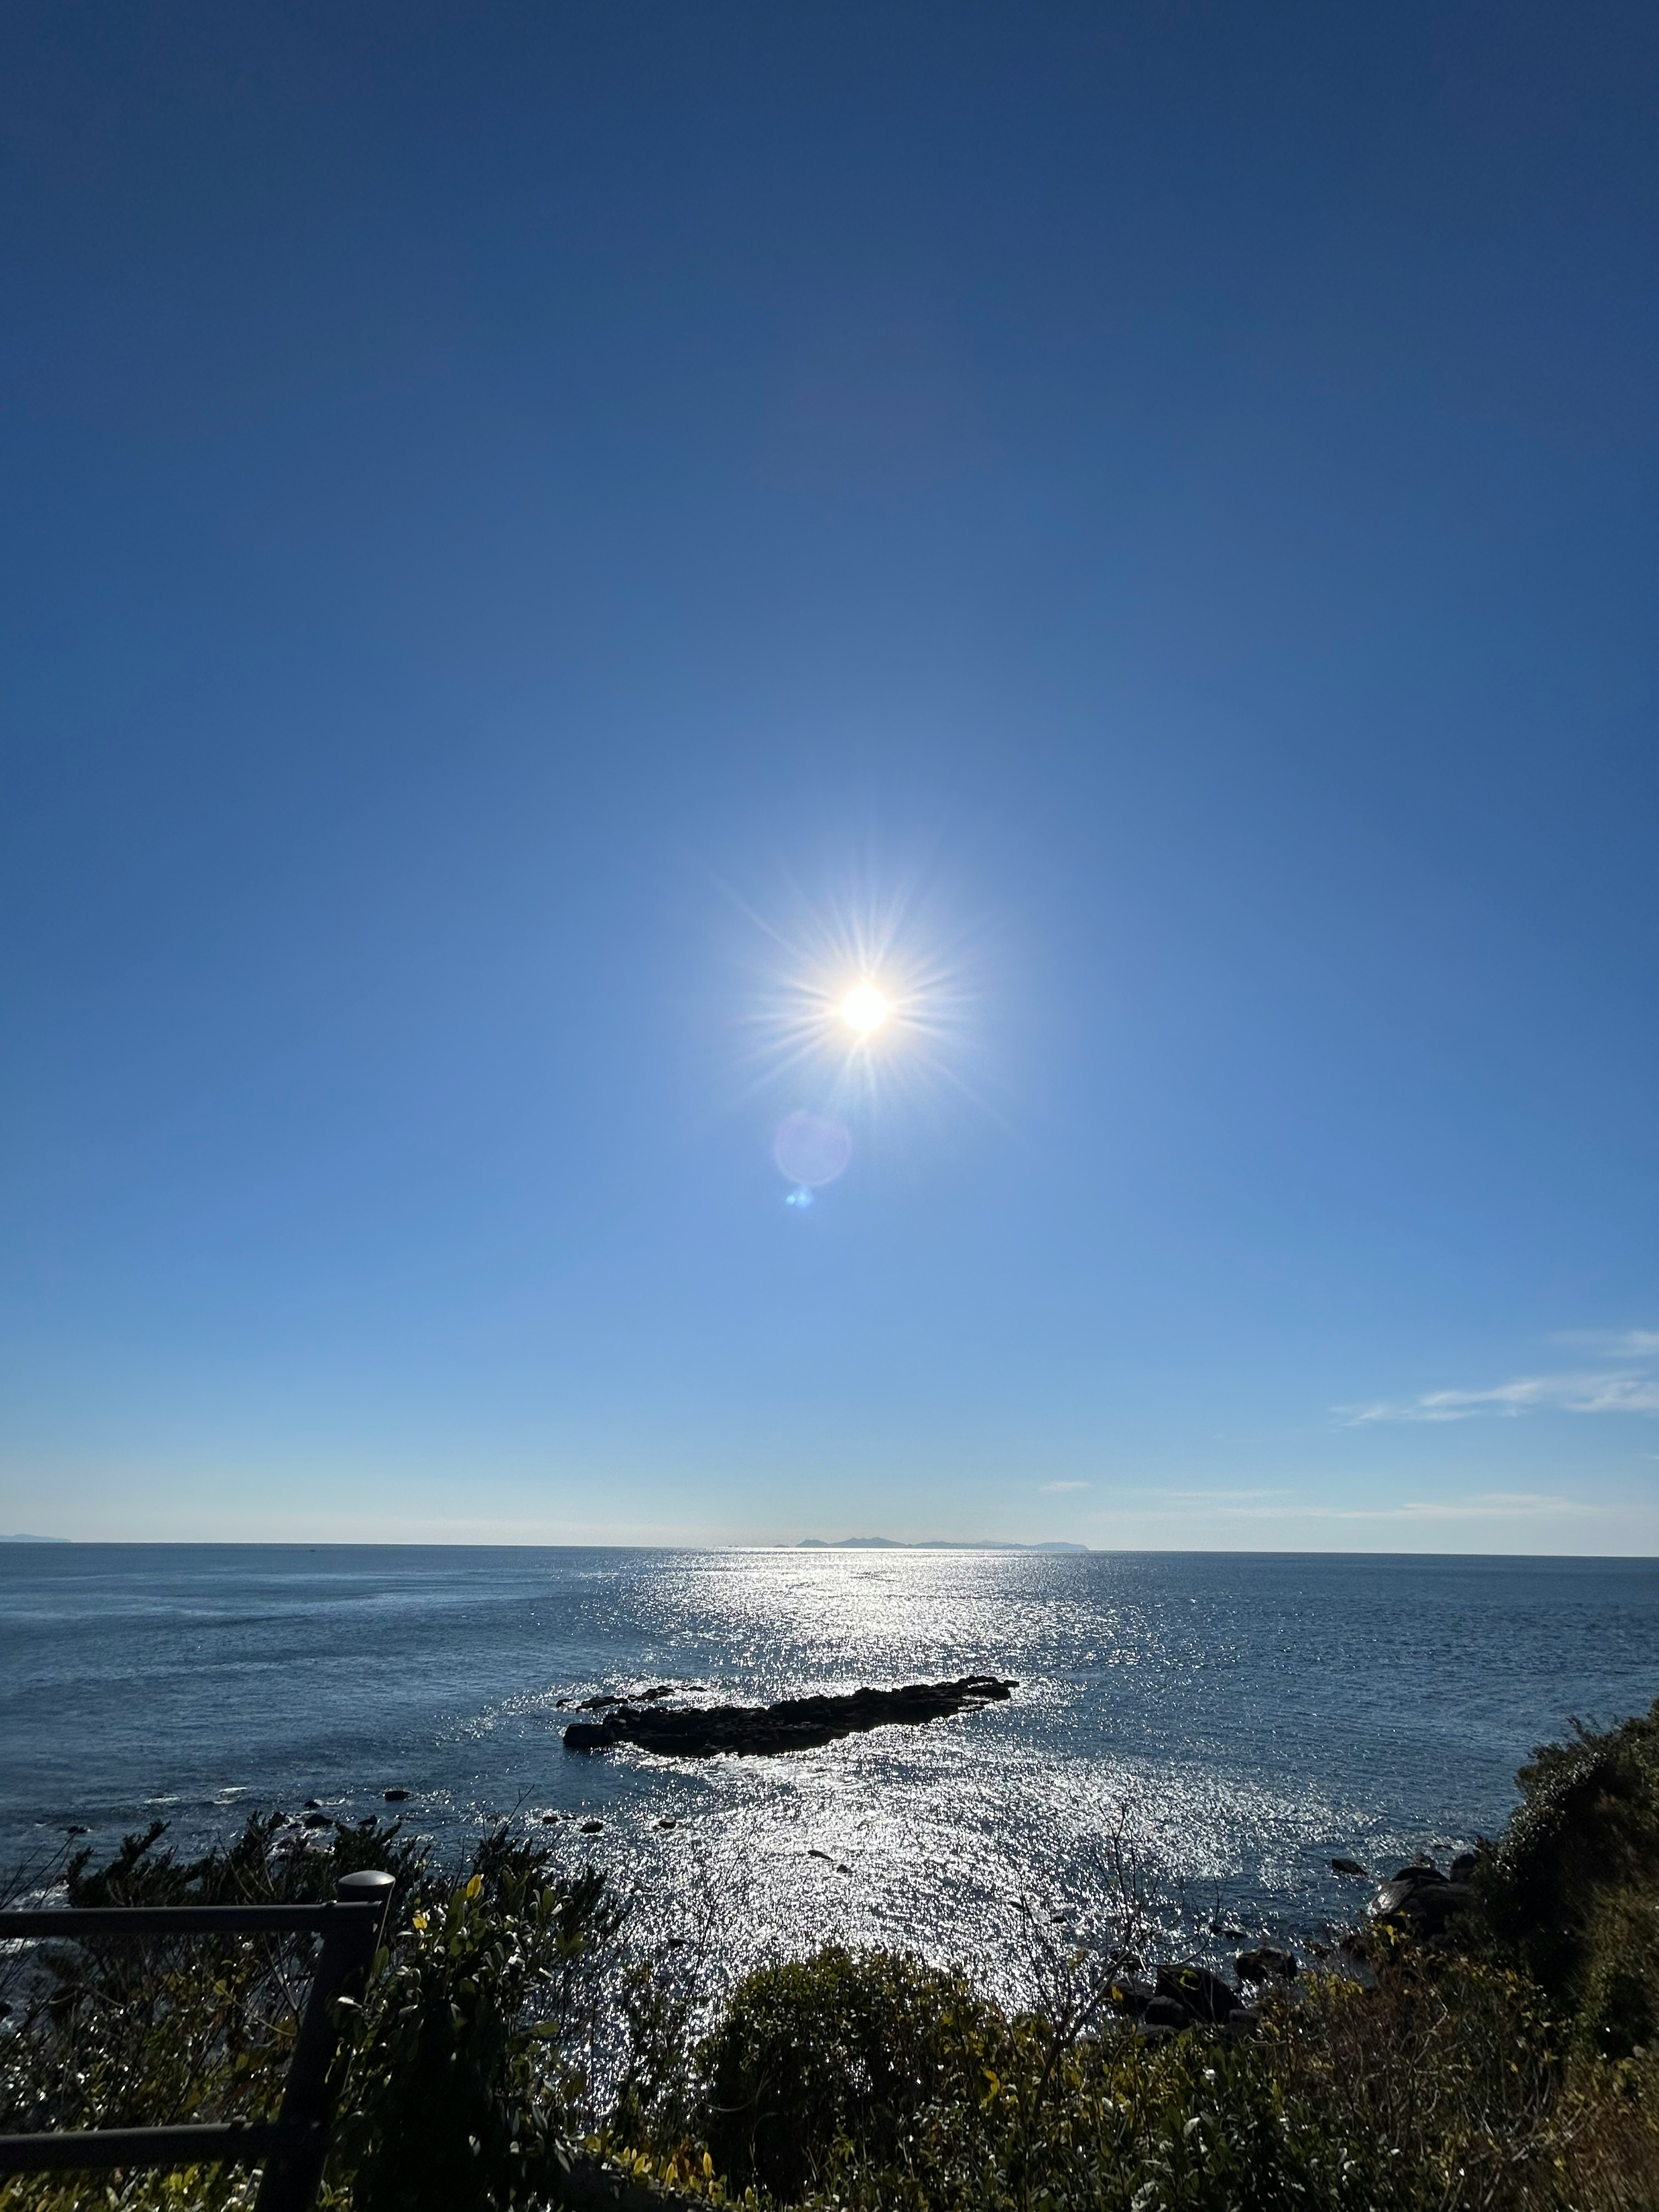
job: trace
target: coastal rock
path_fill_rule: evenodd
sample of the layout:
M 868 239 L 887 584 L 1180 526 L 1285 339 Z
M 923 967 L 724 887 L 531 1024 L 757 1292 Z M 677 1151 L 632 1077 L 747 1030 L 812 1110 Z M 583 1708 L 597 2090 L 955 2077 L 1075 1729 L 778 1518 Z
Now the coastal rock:
M 1476 1893 L 1471 1885 L 1446 1881 L 1437 1885 L 1420 1887 L 1407 1906 L 1407 1917 L 1424 1933 L 1437 1933 L 1452 1917 L 1476 1904 Z
M 786 1699 L 764 1707 L 722 1706 L 669 1709 L 662 1705 L 614 1702 L 602 1721 L 571 1723 L 563 1732 L 564 1745 L 570 1751 L 605 1750 L 626 1742 L 660 1755 L 702 1759 L 721 1753 L 758 1756 L 815 1747 L 855 1732 L 890 1724 L 920 1724 L 1007 1699 L 1018 1684 L 989 1675 L 974 1675 L 951 1681 L 913 1684 L 886 1691 L 865 1687 L 849 1694 Z
M 1156 1997 L 1183 2005 L 1194 2020 L 1223 2024 L 1238 2006 L 1238 1996 L 1225 1981 L 1205 1968 L 1191 1965 L 1159 1966 L 1156 1978 Z
M 602 1832 L 604 1823 L 596 1818 L 582 1821 L 580 1825 L 580 1832 L 585 1834 L 591 1834 Z
M 1368 1910 L 1369 1917 L 1376 1920 L 1388 1919 L 1397 1914 L 1420 1886 L 1408 1877 L 1395 1876 L 1383 1882 L 1376 1893 Z
M 1376 1922 L 1391 1923 L 1416 1935 L 1437 1933 L 1452 1916 L 1475 1902 L 1475 1892 L 1468 1882 L 1451 1881 L 1431 1866 L 1419 1863 L 1401 1869 L 1380 1887 L 1369 1909 L 1369 1917 Z
M 1353 1858 L 1339 1856 L 1332 1859 L 1328 1862 L 1331 1871 L 1340 1875 L 1362 1879 L 1370 1879 L 1368 1870 Z
M 405 1802 L 411 1796 L 409 1789 L 399 1787 L 386 1788 L 383 1793 L 384 1802 Z
M 1146 2004 L 1139 2016 L 1141 2026 L 1149 2028 L 1182 2030 L 1194 2025 L 1196 2016 L 1177 1998 L 1155 1995 Z
M 1114 1979 L 1109 1990 L 1109 2000 L 1114 2009 L 1122 2015 L 1136 2019 L 1143 2018 L 1149 2005 L 1154 2001 L 1156 1991 L 1152 1984 L 1126 1975 Z
M 1298 1962 L 1292 1954 L 1270 1946 L 1263 1945 L 1238 1954 L 1236 1961 L 1236 1970 L 1241 1982 L 1261 1984 L 1276 1980 L 1287 1981 L 1295 1978 L 1298 1971 Z

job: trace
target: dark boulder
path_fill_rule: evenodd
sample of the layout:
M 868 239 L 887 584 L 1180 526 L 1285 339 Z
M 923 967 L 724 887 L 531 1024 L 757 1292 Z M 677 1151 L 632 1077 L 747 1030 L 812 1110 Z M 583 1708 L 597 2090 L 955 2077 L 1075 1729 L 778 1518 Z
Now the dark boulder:
M 1415 1894 L 1420 1885 L 1407 1876 L 1396 1875 L 1384 1881 L 1378 1889 L 1369 1908 L 1370 1917 L 1378 1920 L 1389 1919 L 1398 1914 L 1408 1899 Z
M 1470 1884 L 1446 1882 L 1437 1885 L 1420 1887 L 1406 1905 L 1407 1916 L 1425 1932 L 1437 1933 L 1455 1915 L 1475 1904 L 1477 1894 Z
M 1414 1934 L 1437 1934 L 1453 1916 L 1475 1903 L 1475 1892 L 1469 1883 L 1450 1881 L 1442 1875 L 1411 1868 L 1393 1877 L 1380 1887 L 1368 1911 L 1372 1920 L 1393 1923 Z
M 602 1832 L 604 1823 L 596 1818 L 582 1821 L 580 1825 L 580 1832 L 586 1834 Z
M 1180 1999 L 1156 1994 L 1147 2003 L 1140 2015 L 1140 2024 L 1146 2028 L 1183 2030 L 1195 2025 L 1195 2016 Z
M 399 1787 L 386 1788 L 383 1793 L 384 1802 L 405 1802 L 411 1796 L 409 1789 Z
M 1368 1870 L 1354 1859 L 1348 1857 L 1335 1857 L 1329 1861 L 1330 1870 L 1339 1875 L 1363 1879 L 1370 1879 Z
M 1114 2010 L 1124 2016 L 1137 2019 L 1143 2018 L 1149 2005 L 1154 2001 L 1156 1991 L 1152 1984 L 1126 1975 L 1114 1978 L 1108 1991 L 1108 2000 Z
M 1295 1978 L 1298 1971 L 1298 1962 L 1291 1953 L 1270 1946 L 1263 1945 L 1238 1954 L 1236 1961 L 1236 1970 L 1241 1982 L 1261 1984 L 1278 1980 L 1287 1981 Z
M 1156 1978 L 1156 1996 L 1184 2005 L 1194 2018 L 1213 2023 L 1224 2022 L 1240 2002 L 1236 1991 L 1220 1978 L 1204 1968 L 1188 1965 L 1159 1966 Z

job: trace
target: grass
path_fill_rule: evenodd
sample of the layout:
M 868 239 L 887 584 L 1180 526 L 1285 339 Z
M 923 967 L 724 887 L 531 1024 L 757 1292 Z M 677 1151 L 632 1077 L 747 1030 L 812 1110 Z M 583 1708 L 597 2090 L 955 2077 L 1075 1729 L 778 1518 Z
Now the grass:
M 1205 2031 L 1145 2039 L 1113 2021 L 1108 2001 L 1117 1961 L 1086 1948 L 1034 1954 L 1027 2008 L 996 2005 L 964 1975 L 893 1952 L 830 1949 L 751 1973 L 722 1996 L 708 1936 L 673 1948 L 648 1941 L 599 1874 L 556 1875 L 544 1850 L 497 1830 L 447 1874 L 392 1824 L 305 1832 L 266 1816 L 228 1847 L 185 1860 L 155 1829 L 95 1870 L 83 1853 L 63 1869 L 72 1903 L 148 1903 L 325 1897 L 353 1865 L 386 1864 L 400 1877 L 389 1942 L 360 2002 L 345 2009 L 326 2202 L 342 2212 L 471 2212 L 628 2195 L 882 2212 L 1631 2212 L 1659 2206 L 1659 2063 L 1650 2050 L 1659 1971 L 1659 1707 L 1650 1716 L 1540 1750 L 1519 1777 L 1522 1799 L 1504 1834 L 1480 1854 L 1476 1908 L 1429 1945 L 1380 1929 L 1368 1940 L 1370 1983 L 1320 1974 L 1265 2004 L 1257 2033 L 1237 2042 Z M 222 1948 L 163 1942 L 93 1956 L 71 1945 L 8 1961 L 0 2044 L 0 2128 L 266 2115 L 275 2108 L 308 1967 L 303 1945 L 238 1939 Z M 252 2203 L 251 2177 L 210 2170 L 170 2177 L 18 2180 L 0 2191 L 2 2212 Z

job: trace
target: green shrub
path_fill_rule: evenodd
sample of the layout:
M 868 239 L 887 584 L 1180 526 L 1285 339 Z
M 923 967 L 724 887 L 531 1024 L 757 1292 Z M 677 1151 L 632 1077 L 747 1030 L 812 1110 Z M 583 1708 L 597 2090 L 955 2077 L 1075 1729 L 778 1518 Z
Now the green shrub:
M 1484 1852 L 1476 1876 L 1491 1929 L 1498 1945 L 1527 1968 L 1557 2007 L 1575 2018 L 1581 2036 L 1607 2057 L 1625 2057 L 1659 2030 L 1659 1704 L 1648 1713 L 1601 1733 L 1578 1727 L 1569 1742 L 1540 1747 L 1516 1777 L 1522 1797 L 1500 1841 Z
M 890 1952 L 853 1953 L 833 1946 L 808 1960 L 759 1970 L 738 1984 L 718 2028 L 697 2054 L 703 2087 L 698 2114 L 716 2167 L 738 2189 L 754 2182 L 775 2196 L 792 2201 L 828 2169 L 836 2149 L 885 2166 L 898 2159 L 921 2112 L 945 2094 L 971 2098 L 985 2086 L 965 2078 L 975 2033 L 991 2012 L 961 1978 Z
M 361 2002 L 344 2005 L 353 2032 L 338 2103 L 331 2166 L 358 2212 L 404 2212 L 424 2203 L 467 2212 L 521 2203 L 540 2185 L 548 2151 L 586 2081 L 567 2039 L 590 1941 L 614 1932 L 602 1876 L 591 1871 L 571 1884 L 538 1883 L 534 1863 L 475 1874 L 441 1906 L 416 1911 L 407 1939 L 380 1965 Z

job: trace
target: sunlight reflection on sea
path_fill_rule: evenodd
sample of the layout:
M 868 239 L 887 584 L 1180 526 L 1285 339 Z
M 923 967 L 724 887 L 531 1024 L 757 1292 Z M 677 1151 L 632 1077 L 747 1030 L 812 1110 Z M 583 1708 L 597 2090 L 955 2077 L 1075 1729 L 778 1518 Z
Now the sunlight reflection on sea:
M 1642 1562 L 775 1551 L 693 1553 L 73 1547 L 0 1548 L 0 1714 L 9 1754 L 0 1780 L 0 1833 L 12 1858 L 82 1821 L 100 1850 L 156 1814 L 184 1838 L 220 1832 L 252 1805 L 319 1803 L 343 1820 L 385 1812 L 384 1788 L 409 1788 L 408 1814 L 446 1850 L 504 1814 L 544 1836 L 562 1858 L 596 1857 L 665 1920 L 713 1899 L 732 1963 L 828 1941 L 904 1943 L 997 1978 L 1015 1969 L 1022 1913 L 1086 1935 L 1111 1904 L 1110 1844 L 1130 1845 L 1158 1887 L 1162 1942 L 1201 1954 L 1237 1946 L 1217 1928 L 1304 1937 L 1361 1901 L 1328 1867 L 1335 1853 L 1378 1865 L 1427 1846 L 1445 1852 L 1502 1820 L 1517 1760 L 1576 1711 L 1607 1718 L 1647 1705 L 1659 1684 L 1659 1567 Z M 782 1758 L 668 1761 L 631 1749 L 567 1754 L 560 1700 L 669 1682 L 737 1702 L 985 1671 L 1018 1680 L 1012 1701 L 917 1729 L 890 1728 Z

